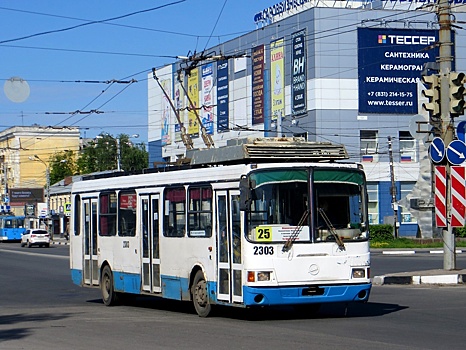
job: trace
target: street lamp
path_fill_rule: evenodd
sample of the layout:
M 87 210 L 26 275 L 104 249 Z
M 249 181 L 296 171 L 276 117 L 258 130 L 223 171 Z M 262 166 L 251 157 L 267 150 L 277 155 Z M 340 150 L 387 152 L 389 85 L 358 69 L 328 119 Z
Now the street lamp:
M 33 155 L 35 156 L 28 156 L 29 160 L 42 162 L 41 163 L 46 167 L 46 186 L 47 206 L 47 216 L 46 214 L 47 222 L 47 230 L 51 239 L 53 240 L 53 237 L 51 233 L 50 226 L 50 218 L 51 214 L 50 205 L 50 169 L 47 163 L 46 163 L 37 155 Z
M 121 153 L 120 142 L 120 138 L 117 137 L 116 139 L 117 145 L 117 171 L 121 171 Z M 138 138 L 139 136 L 139 134 L 135 134 L 128 136 L 128 138 Z

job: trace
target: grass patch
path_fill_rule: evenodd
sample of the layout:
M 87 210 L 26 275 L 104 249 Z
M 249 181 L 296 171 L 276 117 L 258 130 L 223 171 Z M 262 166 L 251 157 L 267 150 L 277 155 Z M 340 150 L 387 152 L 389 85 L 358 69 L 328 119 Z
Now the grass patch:
M 432 239 L 428 240 L 403 238 L 397 238 L 399 239 L 385 240 L 370 240 L 370 248 L 395 248 L 399 249 L 408 248 L 443 248 L 443 242 L 439 239 Z M 456 240 L 456 247 L 466 247 L 466 240 Z

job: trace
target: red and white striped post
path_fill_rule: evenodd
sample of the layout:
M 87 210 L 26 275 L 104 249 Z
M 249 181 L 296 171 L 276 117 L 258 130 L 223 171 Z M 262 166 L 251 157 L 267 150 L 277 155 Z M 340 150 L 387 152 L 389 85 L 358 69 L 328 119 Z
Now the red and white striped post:
M 466 205 L 466 196 L 465 173 L 465 168 L 461 166 L 451 166 L 451 173 L 450 177 L 451 185 L 451 227 L 462 227 L 465 225 Z
M 447 202 L 446 198 L 447 194 L 447 187 L 446 166 L 435 166 L 435 177 L 434 181 L 435 185 L 435 192 L 434 190 L 435 198 L 434 197 L 435 204 L 435 221 L 437 227 L 447 227 Z

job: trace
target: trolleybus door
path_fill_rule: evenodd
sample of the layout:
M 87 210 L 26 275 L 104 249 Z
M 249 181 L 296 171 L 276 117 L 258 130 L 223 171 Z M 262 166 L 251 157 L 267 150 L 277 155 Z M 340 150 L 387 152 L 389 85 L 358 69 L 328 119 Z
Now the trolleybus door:
M 242 278 L 242 261 L 241 244 L 242 233 L 241 220 L 239 206 L 239 191 L 219 191 L 216 193 L 217 219 L 217 226 L 216 230 L 217 238 L 217 261 L 218 265 L 217 270 L 217 296 L 218 300 L 230 302 L 242 302 L 243 298 L 242 291 L 242 287 L 243 283 Z
M 159 249 L 159 194 L 154 195 L 145 195 L 140 197 L 141 219 L 142 250 L 142 282 L 143 290 L 153 293 L 161 292 L 160 260 Z
M 83 216 L 84 222 L 84 284 L 91 285 L 99 285 L 98 252 L 97 229 L 97 198 L 89 198 L 82 201 L 83 205 L 82 211 L 84 214 Z

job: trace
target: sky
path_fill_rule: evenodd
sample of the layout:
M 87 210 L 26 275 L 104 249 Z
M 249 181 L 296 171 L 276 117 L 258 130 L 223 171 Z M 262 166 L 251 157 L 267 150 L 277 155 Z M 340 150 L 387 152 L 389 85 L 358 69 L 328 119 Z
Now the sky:
M 114 0 L 84 0 L 74 1 L 52 0 L 0 0 L 0 78 L 1 82 L 0 99 L 0 131 L 13 126 L 72 126 L 80 128 L 81 137 L 94 137 L 104 132 L 116 136 L 122 133 L 129 135 L 140 134 L 134 141 L 147 143 L 147 75 L 151 70 L 175 62 L 177 56 L 188 56 L 256 29 L 253 16 L 259 11 L 275 4 L 277 0 L 145 0 L 132 1 Z

